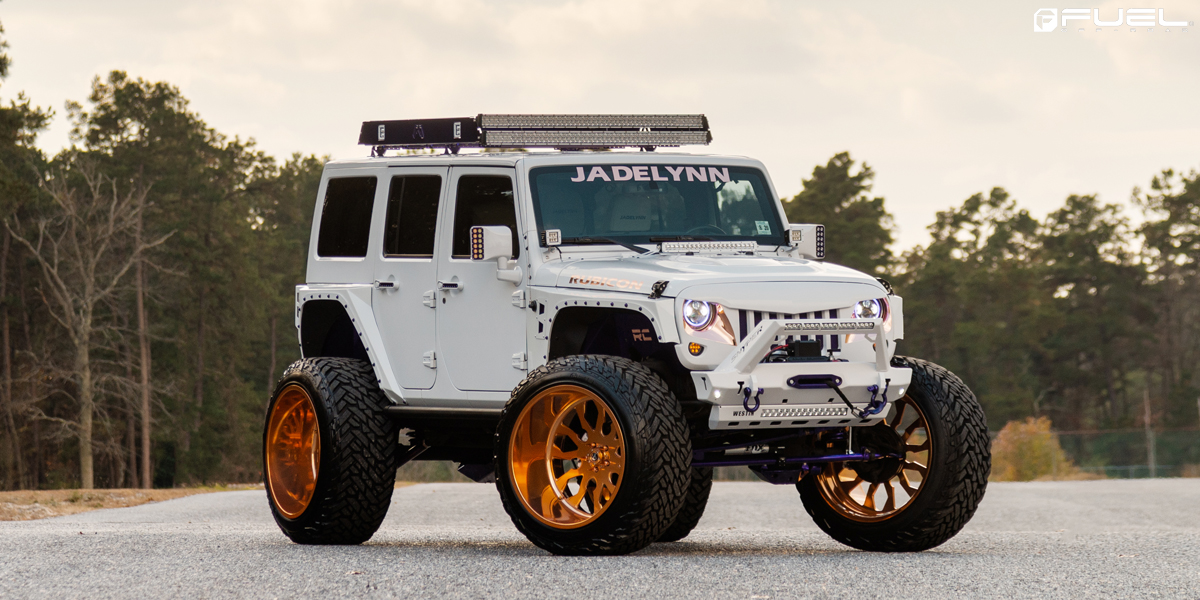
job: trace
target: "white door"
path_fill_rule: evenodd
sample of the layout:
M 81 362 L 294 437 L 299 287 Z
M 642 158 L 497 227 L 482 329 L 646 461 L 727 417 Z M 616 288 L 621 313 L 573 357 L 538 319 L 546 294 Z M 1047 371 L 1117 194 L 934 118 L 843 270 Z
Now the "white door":
M 376 262 L 373 310 L 392 369 L 400 385 L 406 389 L 430 389 L 434 384 L 437 372 L 432 358 L 436 348 L 436 321 L 434 305 L 437 265 L 434 256 L 438 241 L 439 206 L 445 196 L 447 167 L 406 167 L 399 169 L 389 169 L 387 178 L 381 180 L 381 185 L 388 186 L 380 256 Z
M 516 259 L 522 251 L 518 238 L 518 221 L 514 192 L 514 170 L 509 168 L 453 167 L 450 172 L 446 212 L 440 227 L 444 233 L 438 240 L 437 309 L 438 369 L 446 371 L 455 387 L 463 391 L 509 391 L 523 378 L 525 371 L 514 366 L 514 358 L 520 362 L 526 350 L 524 309 L 513 304 L 513 293 L 524 288 L 496 278 L 496 261 L 470 261 L 469 228 L 479 225 L 504 225 L 514 232 L 513 250 Z

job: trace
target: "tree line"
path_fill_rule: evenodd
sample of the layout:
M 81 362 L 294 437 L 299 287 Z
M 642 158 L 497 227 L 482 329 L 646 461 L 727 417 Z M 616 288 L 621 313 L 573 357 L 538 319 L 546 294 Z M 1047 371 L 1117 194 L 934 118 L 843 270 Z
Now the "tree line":
M 66 105 L 72 145 L 51 157 L 36 149 L 36 137 L 55 115 L 19 94 L 0 109 L 0 461 L 3 489 L 50 487 L 161 487 L 185 483 L 257 481 L 260 477 L 261 419 L 268 394 L 283 366 L 299 357 L 293 321 L 293 286 L 303 280 L 311 214 L 325 158 L 295 154 L 280 161 L 257 149 L 254 140 L 219 134 L 194 112 L 178 88 L 115 71 L 93 81 L 86 101 Z M 1117 205 L 1103 204 L 1094 196 L 1069 196 L 1062 207 L 1039 222 L 998 187 L 937 215 L 930 244 L 894 253 L 894 225 L 882 198 L 871 196 L 873 170 L 842 152 L 814 169 L 799 195 L 784 200 L 790 221 L 826 224 L 829 260 L 886 277 L 905 299 L 906 332 L 902 353 L 928 358 L 957 372 L 977 391 L 995 430 L 1011 419 L 1045 415 L 1061 427 L 1081 429 L 1140 425 L 1142 391 L 1150 389 L 1157 426 L 1192 426 L 1198 419 L 1193 366 L 1200 348 L 1195 318 L 1197 260 L 1200 256 L 1200 179 L 1166 170 L 1130 198 L 1143 219 L 1133 225 Z M 0 44 L 0 82 L 10 64 Z
M 928 229 L 932 241 L 897 254 L 890 251 L 892 223 L 882 198 L 870 196 L 874 170 L 841 152 L 813 171 L 800 193 L 784 202 L 790 221 L 826 223 L 827 259 L 887 278 L 904 300 L 905 339 L 899 344 L 900 353 L 932 360 L 959 374 L 981 399 L 993 431 L 1012 420 L 1046 416 L 1061 430 L 1141 428 L 1145 423 L 1145 400 L 1149 398 L 1151 426 L 1162 428 L 1195 427 L 1200 419 L 1200 320 L 1200 174 L 1167 169 L 1151 177 L 1147 188 L 1133 188 L 1128 205 L 1105 203 L 1094 195 L 1072 195 L 1043 219 L 1036 219 L 1002 188 L 974 194 L 955 207 L 938 213 Z
M 256 149 L 254 141 L 223 135 L 203 122 L 176 87 L 115 72 L 94 80 L 86 102 L 67 104 L 72 146 L 47 157 L 35 145 L 36 137 L 54 115 L 20 95 L 0 108 L 0 363 L 0 472 L 3 489 L 46 487 L 149 487 L 208 481 L 253 481 L 259 478 L 261 419 L 266 396 L 283 366 L 299 357 L 292 315 L 294 284 L 303 280 L 309 221 L 324 159 L 296 154 L 281 162 Z M 0 46 L 0 81 L 7 73 L 9 59 Z

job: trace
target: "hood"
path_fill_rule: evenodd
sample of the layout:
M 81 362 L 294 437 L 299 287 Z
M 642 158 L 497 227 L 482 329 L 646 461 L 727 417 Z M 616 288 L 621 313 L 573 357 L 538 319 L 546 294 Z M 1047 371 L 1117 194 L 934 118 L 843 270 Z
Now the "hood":
M 700 286 L 713 293 L 720 289 L 716 284 L 730 284 L 742 289 L 742 284 L 795 283 L 827 283 L 856 284 L 852 290 L 864 285 L 860 292 L 850 292 L 863 298 L 885 296 L 886 292 L 881 284 L 870 275 L 838 265 L 784 256 L 717 256 L 654 254 L 620 257 L 588 258 L 543 264 L 534 283 L 565 288 L 627 292 L 649 294 L 653 285 L 660 280 L 669 282 L 661 296 L 678 297 L 689 288 Z

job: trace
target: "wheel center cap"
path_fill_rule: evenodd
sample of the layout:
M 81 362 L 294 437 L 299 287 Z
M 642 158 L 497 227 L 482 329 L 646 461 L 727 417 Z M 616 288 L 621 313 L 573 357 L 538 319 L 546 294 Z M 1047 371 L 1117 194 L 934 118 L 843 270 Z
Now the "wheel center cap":
M 608 448 L 603 446 L 593 444 L 591 451 L 583 458 L 593 469 L 604 466 L 607 462 Z

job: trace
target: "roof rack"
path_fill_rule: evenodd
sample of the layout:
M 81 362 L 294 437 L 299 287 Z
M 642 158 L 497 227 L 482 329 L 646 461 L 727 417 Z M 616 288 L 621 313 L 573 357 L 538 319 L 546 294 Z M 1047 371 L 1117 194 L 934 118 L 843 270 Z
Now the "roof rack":
M 387 149 L 444 148 L 453 153 L 464 147 L 501 148 L 598 149 L 636 147 L 651 150 L 657 147 L 674 147 L 684 145 L 708 145 L 712 138 L 705 115 L 573 115 L 481 114 L 474 117 L 381 121 L 363 121 L 358 144 L 373 146 L 372 156 L 382 156 Z

